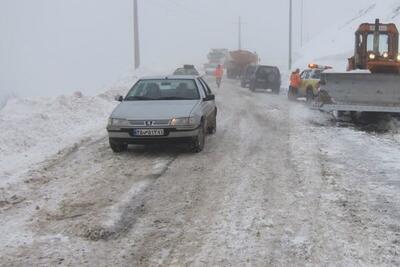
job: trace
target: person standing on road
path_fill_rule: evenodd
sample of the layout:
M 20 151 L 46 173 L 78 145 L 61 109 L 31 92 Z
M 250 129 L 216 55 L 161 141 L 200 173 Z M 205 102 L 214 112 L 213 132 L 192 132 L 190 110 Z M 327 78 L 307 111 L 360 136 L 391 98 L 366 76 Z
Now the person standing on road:
M 221 83 L 224 72 L 222 65 L 219 64 L 216 69 L 214 74 L 216 78 L 216 82 L 219 89 L 221 84 Z
M 291 75 L 290 79 L 290 83 L 288 95 L 289 100 L 295 100 L 297 96 L 298 92 L 299 89 L 301 84 L 300 69 L 296 69 Z

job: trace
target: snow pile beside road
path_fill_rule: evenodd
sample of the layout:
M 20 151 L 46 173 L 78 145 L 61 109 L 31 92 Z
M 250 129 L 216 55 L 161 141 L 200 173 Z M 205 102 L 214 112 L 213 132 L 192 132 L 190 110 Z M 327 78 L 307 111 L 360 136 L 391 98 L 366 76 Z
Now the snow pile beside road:
M 10 92 L 2 91 L 4 92 L 0 92 L 0 110 L 5 106 L 9 98 L 13 96 Z
M 113 96 L 118 92 L 122 93 L 123 88 L 117 88 L 97 96 L 60 96 L 56 98 L 23 99 L 19 98 L 11 98 L 0 112 L 0 163 L 0 185 L 8 182 L 34 165 L 48 158 L 67 147 L 71 146 L 87 138 L 99 138 L 106 135 L 105 128 L 108 116 L 117 103 L 113 100 Z
M 35 169 L 36 165 L 52 157 L 56 154 L 68 148 L 76 146 L 82 141 L 101 138 L 106 136 L 106 126 L 108 117 L 117 103 L 113 98 L 117 95 L 124 95 L 140 77 L 162 72 L 146 68 L 142 68 L 129 71 L 116 82 L 113 87 L 96 96 L 83 96 L 79 92 L 70 97 L 64 95 L 53 98 L 20 98 L 5 92 L 0 93 L 0 187 L 20 180 L 16 179 L 29 170 Z
M 353 18 L 334 24 L 331 28 L 327 28 L 324 32 L 313 39 L 305 46 L 297 52 L 298 58 L 295 63 L 295 67 L 304 68 L 311 62 L 333 66 L 337 71 L 345 71 L 347 64 L 347 59 L 353 55 L 354 45 L 354 34 L 359 25 L 366 22 L 373 23 L 376 18 L 380 18 L 382 23 L 387 23 L 392 22 L 398 25 L 400 24 L 400 0 L 393 0 L 391 1 L 376 1 L 376 3 L 368 4 L 356 14 Z

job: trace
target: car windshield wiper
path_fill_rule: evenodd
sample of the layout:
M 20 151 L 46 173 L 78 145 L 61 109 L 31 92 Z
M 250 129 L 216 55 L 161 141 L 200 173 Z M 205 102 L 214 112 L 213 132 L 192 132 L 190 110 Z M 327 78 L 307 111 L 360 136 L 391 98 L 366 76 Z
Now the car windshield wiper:
M 143 100 L 157 100 L 159 99 L 150 98 L 142 96 L 130 96 L 126 98 L 126 101 Z
M 158 99 L 160 100 L 195 100 L 192 98 L 176 97 L 164 97 L 162 98 Z

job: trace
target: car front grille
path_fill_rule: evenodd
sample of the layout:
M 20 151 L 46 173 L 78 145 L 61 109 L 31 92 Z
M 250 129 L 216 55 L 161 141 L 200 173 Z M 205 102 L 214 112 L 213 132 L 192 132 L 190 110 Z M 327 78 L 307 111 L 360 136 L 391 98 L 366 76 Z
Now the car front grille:
M 156 127 L 169 126 L 170 122 L 170 120 L 131 120 L 129 121 L 130 125 L 131 125 L 135 127 Z

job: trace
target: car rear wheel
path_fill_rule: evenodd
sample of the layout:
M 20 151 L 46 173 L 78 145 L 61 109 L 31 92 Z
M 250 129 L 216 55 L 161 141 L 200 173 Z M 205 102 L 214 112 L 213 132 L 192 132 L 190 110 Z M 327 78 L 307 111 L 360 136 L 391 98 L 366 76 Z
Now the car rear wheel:
M 123 143 L 114 139 L 111 139 L 110 137 L 109 142 L 110 146 L 113 152 L 116 153 L 120 153 L 126 151 L 128 147 L 128 144 Z
M 205 123 L 203 121 L 200 126 L 199 132 L 197 136 L 193 139 L 191 146 L 191 150 L 195 153 L 199 153 L 200 152 L 204 149 L 206 133 Z
M 280 92 L 280 88 L 276 88 L 272 90 L 273 93 L 278 95 Z
M 211 134 L 215 134 L 217 130 L 217 110 L 216 110 L 213 116 L 212 123 L 211 121 L 211 125 L 212 126 L 208 127 L 208 133 Z
M 256 88 L 255 83 L 251 82 L 253 83 L 250 83 L 249 89 L 251 90 L 249 91 L 255 92 L 256 90 Z

